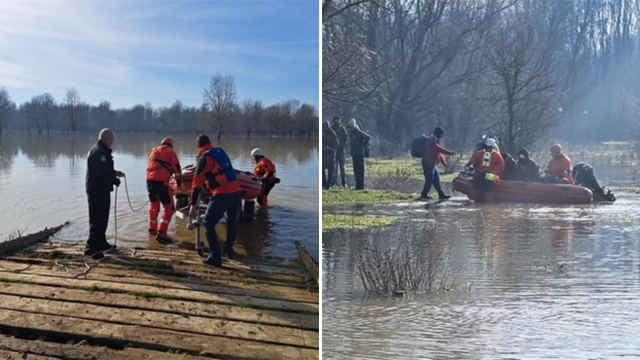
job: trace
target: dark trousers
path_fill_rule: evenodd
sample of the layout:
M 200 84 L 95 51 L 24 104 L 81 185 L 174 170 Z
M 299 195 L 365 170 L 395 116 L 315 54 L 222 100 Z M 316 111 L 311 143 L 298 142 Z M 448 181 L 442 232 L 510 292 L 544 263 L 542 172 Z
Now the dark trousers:
M 322 172 L 323 178 L 323 188 L 329 188 L 332 184 L 333 180 L 334 160 L 335 155 L 335 151 L 323 151 L 323 156 L 322 160 L 323 164 Z
M 220 246 L 215 229 L 215 226 L 226 211 L 228 216 L 227 223 L 227 237 L 224 246 L 225 251 L 229 252 L 233 250 L 233 245 L 236 237 L 238 216 L 241 199 L 241 192 L 226 194 L 213 194 L 209 202 L 204 218 L 203 222 L 207 239 L 209 246 L 210 253 L 216 261 L 221 261 L 222 255 Z
M 439 173 L 437 167 L 431 164 L 423 162 L 422 165 L 425 181 L 421 195 L 423 198 L 427 197 L 429 192 L 431 189 L 432 185 L 440 196 L 445 195 L 441 188 L 440 179 Z
M 359 155 L 357 156 L 352 156 L 353 165 L 355 181 L 356 183 L 355 188 L 356 190 L 363 189 L 364 189 L 364 157 L 363 155 Z
M 110 205 L 110 192 L 93 192 L 91 193 L 87 193 L 88 198 L 89 216 L 89 237 L 87 241 L 85 250 L 90 254 L 105 250 L 110 246 L 106 239 L 106 230 L 108 225 Z
M 344 149 L 337 149 L 335 156 L 334 167 L 335 169 L 334 174 L 334 178 L 332 184 L 337 185 L 338 172 L 340 172 L 341 178 L 341 185 L 344 186 L 346 185 L 345 162 L 345 156 Z

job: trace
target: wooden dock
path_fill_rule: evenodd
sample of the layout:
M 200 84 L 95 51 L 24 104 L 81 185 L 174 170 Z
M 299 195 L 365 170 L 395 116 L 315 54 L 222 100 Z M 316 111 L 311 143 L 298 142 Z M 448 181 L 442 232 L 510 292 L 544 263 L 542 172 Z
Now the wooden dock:
M 264 259 L 225 260 L 221 269 L 205 266 L 194 250 L 170 248 L 160 250 L 144 249 L 119 249 L 99 263 L 82 258 L 83 246 L 46 243 L 0 257 L 0 359 L 202 359 L 206 358 L 239 359 L 319 359 L 319 300 L 317 283 L 301 264 Z

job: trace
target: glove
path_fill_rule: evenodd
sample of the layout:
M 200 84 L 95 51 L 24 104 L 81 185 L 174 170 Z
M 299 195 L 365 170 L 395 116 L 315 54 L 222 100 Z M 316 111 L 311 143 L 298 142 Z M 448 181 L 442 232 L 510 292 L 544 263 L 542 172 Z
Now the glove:
M 120 179 L 119 178 L 115 178 L 115 182 L 114 183 L 116 187 L 119 187 L 121 183 Z

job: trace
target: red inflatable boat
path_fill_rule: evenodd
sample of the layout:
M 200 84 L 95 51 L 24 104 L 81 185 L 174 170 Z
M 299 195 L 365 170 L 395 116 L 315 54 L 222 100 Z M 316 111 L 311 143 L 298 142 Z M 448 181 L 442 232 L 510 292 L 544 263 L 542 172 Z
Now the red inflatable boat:
M 246 200 L 255 199 L 260 193 L 262 184 L 259 179 L 249 172 L 236 170 L 237 179 L 240 185 L 242 192 L 242 198 Z M 193 177 L 194 168 L 184 168 L 181 175 L 175 174 L 170 180 L 170 186 L 175 196 L 184 195 L 188 195 L 190 194 Z M 177 179 L 181 180 L 181 186 L 177 187 Z
M 504 181 L 504 180 L 494 186 L 494 201 L 499 202 L 545 203 L 562 204 L 581 204 L 590 203 L 594 197 L 590 189 L 577 185 L 516 181 Z M 472 176 L 468 174 L 461 174 L 452 180 L 453 190 L 466 194 L 471 200 L 482 201 L 482 194 L 477 192 L 473 187 L 472 182 Z

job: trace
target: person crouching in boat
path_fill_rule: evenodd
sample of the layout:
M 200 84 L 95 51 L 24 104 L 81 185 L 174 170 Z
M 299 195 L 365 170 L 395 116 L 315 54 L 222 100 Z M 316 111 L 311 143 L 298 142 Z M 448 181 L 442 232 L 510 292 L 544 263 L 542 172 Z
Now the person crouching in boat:
M 549 162 L 545 173 L 545 177 L 548 182 L 553 182 L 571 184 L 573 183 L 572 168 L 571 159 L 562 152 L 562 147 L 558 144 L 554 144 L 550 149 L 550 151 L 552 158 Z
M 277 182 L 276 173 L 276 168 L 272 161 L 265 157 L 261 148 L 256 148 L 251 151 L 251 155 L 254 159 L 256 164 L 253 171 L 254 175 L 261 180 L 262 184 L 261 192 L 257 199 L 258 204 L 263 207 L 268 206 L 268 195 Z
M 586 163 L 582 162 L 573 167 L 572 172 L 574 180 L 574 184 L 586 187 L 593 191 L 594 201 L 616 201 L 615 195 L 611 191 L 600 185 L 595 174 L 593 167 Z
M 472 161 L 474 172 L 473 186 L 475 190 L 485 195 L 478 197 L 478 201 L 491 201 L 494 196 L 488 194 L 493 192 L 495 183 L 499 183 L 500 179 L 505 167 L 505 162 L 499 151 L 495 150 L 496 145 L 495 140 L 491 138 L 487 138 L 482 149 L 477 151 L 473 157 Z
M 528 181 L 534 181 L 539 180 L 540 176 L 539 171 L 540 171 L 539 167 L 534 160 L 531 159 L 529 153 L 527 149 L 522 149 L 517 152 L 518 157 L 518 161 L 517 163 L 521 177 L 521 180 Z

